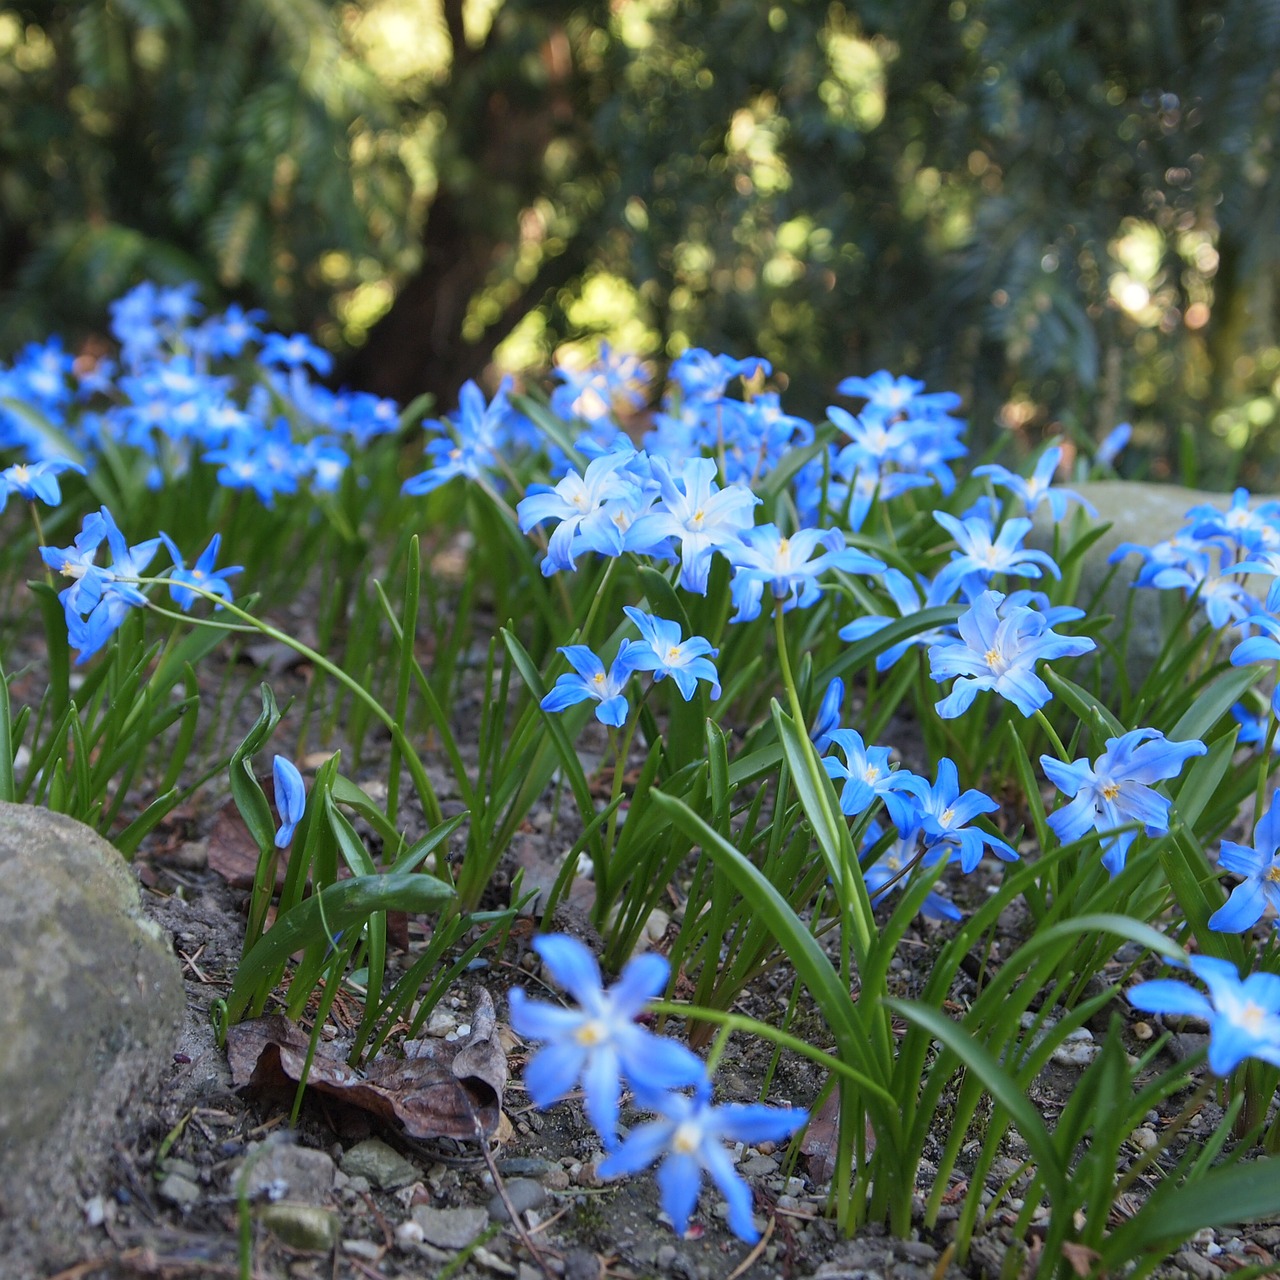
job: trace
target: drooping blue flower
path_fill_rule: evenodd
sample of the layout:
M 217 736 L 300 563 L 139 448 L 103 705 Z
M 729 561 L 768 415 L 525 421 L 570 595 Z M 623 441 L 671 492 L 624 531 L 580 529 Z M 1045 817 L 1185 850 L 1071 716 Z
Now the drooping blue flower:
M 634 668 L 629 664 L 628 651 L 634 642 L 625 639 L 607 674 L 601 661 L 588 647 L 580 645 L 562 646 L 559 650 L 574 668 L 574 672 L 561 674 L 554 686 L 539 703 L 542 709 L 549 712 L 559 712 L 582 701 L 593 700 L 599 703 L 595 710 L 596 719 L 609 726 L 620 727 L 625 721 L 629 710 L 624 690 Z
M 752 1191 L 736 1171 L 725 1142 L 784 1141 L 807 1121 L 807 1112 L 757 1105 L 711 1105 L 708 1086 L 691 1097 L 676 1092 L 658 1095 L 645 1090 L 639 1100 L 660 1118 L 636 1127 L 617 1150 L 609 1154 L 598 1168 L 601 1177 L 609 1179 L 639 1172 L 661 1159 L 656 1175 L 662 1208 L 672 1221 L 677 1234 L 683 1235 L 696 1206 L 704 1170 L 726 1198 L 728 1224 L 739 1238 L 751 1244 L 760 1238 L 752 1219 Z
M 274 841 L 276 848 L 285 849 L 291 842 L 297 825 L 304 815 L 306 803 L 306 789 L 300 772 L 291 761 L 278 754 L 273 758 L 273 783 L 276 807 L 280 822 Z
M 1142 823 L 1148 836 L 1167 832 L 1170 801 L 1153 790 L 1149 784 L 1177 776 L 1189 758 L 1207 753 L 1206 745 L 1198 740 L 1168 741 L 1158 729 L 1140 728 L 1107 740 L 1105 752 L 1091 765 L 1086 758 L 1067 764 L 1045 754 L 1039 758 L 1047 778 L 1073 801 L 1048 816 L 1048 823 L 1064 844 L 1080 839 L 1092 829 L 1103 834 L 1103 864 L 1113 876 L 1122 871 L 1137 832 L 1131 831 L 1108 834 L 1129 823 Z
M 641 632 L 642 641 L 630 643 L 626 651 L 626 665 L 633 671 L 651 671 L 655 681 L 670 675 L 686 701 L 693 699 L 698 679 L 705 680 L 711 685 L 710 699 L 718 699 L 721 689 L 716 669 L 710 659 L 719 653 L 705 638 L 696 635 L 684 640 L 679 623 L 647 614 L 631 606 L 624 606 L 624 612 Z
M 160 536 L 172 559 L 174 567 L 169 573 L 170 593 L 172 598 L 185 613 L 200 597 L 194 587 L 229 600 L 233 598 L 226 579 L 242 571 L 243 566 L 233 566 L 215 569 L 216 558 L 220 547 L 221 534 L 215 534 L 206 548 L 188 570 L 180 552 L 168 535 L 161 531 Z
M 1280 912 L 1280 790 L 1273 794 L 1271 806 L 1255 826 L 1253 846 L 1245 846 L 1226 840 L 1222 840 L 1219 864 L 1225 870 L 1244 878 L 1233 890 L 1228 900 L 1209 920 L 1209 928 L 1220 931 L 1238 933 L 1254 926 L 1268 907 Z
M 1132 436 L 1132 425 L 1125 422 L 1117 425 L 1103 438 L 1094 455 L 1096 462 L 1102 466 L 1109 467 L 1114 466 L 1115 460 L 1128 444 Z
M 4 485 L 4 491 L 0 495 L 0 509 L 4 506 L 8 496 L 14 494 L 28 501 L 39 501 L 49 506 L 58 506 L 61 502 L 61 493 L 57 478 L 58 474 L 68 471 L 73 471 L 81 475 L 87 474 L 84 466 L 67 458 L 47 458 L 33 463 L 14 464 L 0 472 L 0 478 Z
M 952 719 L 966 712 L 979 690 L 993 690 L 1014 704 L 1024 716 L 1030 716 L 1052 698 L 1051 692 L 1034 670 L 1037 661 L 1084 654 L 1097 647 L 1088 637 L 1068 637 L 1054 632 L 1043 614 L 1024 606 L 1008 607 L 1002 594 L 986 590 L 957 621 L 960 637 L 935 643 L 929 651 L 932 678 L 937 682 L 956 677 L 952 692 L 936 704 L 939 715 Z
M 1053 486 L 1053 480 L 1063 454 L 1063 447 L 1055 445 L 1042 454 L 1030 477 L 1025 478 L 998 464 L 985 464 L 974 468 L 974 475 L 989 477 L 995 487 L 1007 489 L 1022 502 L 1026 516 L 1033 514 L 1043 502 L 1048 502 L 1054 522 L 1064 520 L 1069 502 L 1079 503 L 1090 515 L 1097 516 L 1097 511 L 1090 502 L 1072 490 Z
M 938 764 L 936 781 L 931 786 L 925 779 L 913 774 L 904 775 L 900 788 L 886 793 L 885 802 L 896 825 L 903 831 L 919 825 L 927 847 L 926 865 L 932 865 L 941 855 L 958 860 L 964 873 L 968 875 L 978 864 L 986 847 L 1004 861 L 1017 860 L 1017 853 L 1006 841 L 982 829 L 968 825 L 979 815 L 998 811 L 997 802 L 975 789 L 960 791 L 957 766 L 949 757 L 943 757 Z M 908 796 L 915 798 L 915 806 L 909 805 Z
M 1184 589 L 1188 598 L 1195 596 L 1212 627 L 1221 628 L 1243 620 L 1257 604 L 1241 580 L 1241 566 L 1230 559 L 1226 548 L 1215 544 L 1200 544 L 1202 548 L 1212 547 L 1217 563 L 1215 568 L 1209 549 L 1201 549 L 1185 555 L 1179 563 L 1158 568 L 1150 575 L 1149 585 L 1157 589 Z
M 783 610 L 811 607 L 823 593 L 817 578 L 830 570 L 837 569 L 850 573 L 872 574 L 884 571 L 883 562 L 857 549 L 846 547 L 842 531 L 806 528 L 785 537 L 775 524 L 766 524 L 744 531 L 739 546 L 728 553 L 735 569 L 730 591 L 737 610 L 731 621 L 749 621 L 759 615 L 765 588 L 769 588 L 773 600 L 784 601 Z
M 939 591 L 949 594 L 957 584 L 963 589 L 981 589 L 967 582 L 986 584 L 997 574 L 1036 578 L 1042 576 L 1041 567 L 1057 579 L 1061 571 L 1048 553 L 1024 548 L 1021 543 L 1033 526 L 1031 520 L 1017 517 L 1006 521 L 997 535 L 990 523 L 981 517 L 972 517 L 961 521 L 943 511 L 934 511 L 934 519 L 951 533 L 957 544 L 951 560 L 938 572 L 935 580 Z
M 837 677 L 829 681 L 810 730 L 810 737 L 818 751 L 824 751 L 830 742 L 832 731 L 840 727 L 840 719 L 844 693 L 844 681 Z
M 580 1084 L 584 1091 L 586 1114 L 608 1148 L 616 1145 L 621 1090 L 624 1078 L 633 1088 L 654 1091 L 681 1088 L 705 1081 L 705 1065 L 689 1049 L 668 1038 L 654 1035 L 636 1021 L 650 1000 L 662 994 L 669 977 L 669 964 L 656 953 L 641 954 L 628 963 L 616 984 L 606 991 L 596 959 L 582 942 L 564 935 L 543 935 L 532 944 L 552 978 L 580 1005 L 576 1010 L 531 1000 L 520 987 L 509 992 L 511 1024 L 518 1035 L 543 1042 L 543 1046 L 524 1068 L 524 1084 L 536 1106 L 547 1108 Z
M 1208 1067 L 1217 1076 L 1227 1076 L 1248 1056 L 1280 1067 L 1280 976 L 1264 972 L 1252 973 L 1242 981 L 1234 964 L 1227 960 L 1205 956 L 1191 956 L 1186 964 L 1209 989 L 1208 997 L 1177 979 L 1161 979 L 1139 983 L 1126 992 L 1131 1006 L 1152 1013 L 1200 1018 L 1209 1023 Z

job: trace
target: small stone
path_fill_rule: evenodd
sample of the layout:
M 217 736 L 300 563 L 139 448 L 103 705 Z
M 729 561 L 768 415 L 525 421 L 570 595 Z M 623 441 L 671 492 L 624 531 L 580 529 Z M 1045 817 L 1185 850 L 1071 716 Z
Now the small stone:
M 1154 1030 L 1150 1024 L 1144 1021 L 1140 1021 L 1133 1025 L 1132 1030 L 1134 1037 L 1141 1042 L 1145 1042 L 1151 1040 L 1154 1036 Z
M 757 1155 L 743 1161 L 739 1167 L 739 1171 L 743 1177 L 762 1178 L 777 1172 L 780 1163 L 774 1157 L 761 1155 Z
M 518 1273 L 515 1267 L 487 1249 L 478 1246 L 471 1255 L 473 1261 L 498 1275 L 515 1277 Z
M 331 1157 L 324 1151 L 291 1144 L 277 1143 L 264 1150 L 260 1145 L 247 1155 L 245 1190 L 250 1199 L 266 1198 L 315 1205 L 324 1203 L 334 1188 L 337 1170 Z
M 385 1252 L 385 1247 L 371 1241 L 361 1240 L 344 1240 L 341 1245 L 344 1253 L 357 1257 L 369 1262 L 378 1262 Z
M 425 1242 L 425 1235 L 423 1229 L 416 1221 L 411 1220 L 400 1223 L 396 1228 L 394 1234 L 397 1245 L 403 1249 L 408 1249 Z
M 489 1219 L 488 1212 L 479 1208 L 461 1208 L 439 1209 L 425 1205 L 418 1205 L 412 1209 L 412 1220 L 421 1230 L 424 1241 L 439 1248 L 455 1250 L 465 1248 L 485 1229 Z
M 1208 1259 L 1191 1249 L 1183 1249 L 1174 1255 L 1173 1264 L 1198 1280 L 1217 1280 L 1224 1275 L 1224 1271 Z
M 374 1186 L 388 1190 L 408 1184 L 418 1179 L 418 1171 L 416 1167 L 382 1140 L 371 1137 L 359 1143 L 346 1152 L 342 1161 L 342 1170 L 351 1177 L 363 1176 Z
M 559 1168 L 554 1168 L 541 1177 L 542 1185 L 551 1191 L 566 1191 L 570 1185 L 570 1176 L 566 1170 Z
M 165 1176 L 158 1186 L 157 1193 L 161 1199 L 182 1209 L 189 1209 L 201 1199 L 201 1191 L 198 1185 L 181 1174 L 172 1173 Z
M 106 1200 L 100 1195 L 96 1195 L 87 1200 L 83 1206 L 83 1210 L 86 1223 L 89 1227 L 94 1228 L 103 1225 L 106 1218 Z
M 677 1249 L 672 1244 L 664 1244 L 658 1249 L 655 1259 L 656 1266 L 663 1272 L 669 1272 L 677 1256 Z
M 1063 1042 L 1051 1053 L 1052 1061 L 1061 1065 L 1076 1067 L 1085 1067 L 1095 1060 L 1101 1050 L 1099 1045 L 1095 1042 L 1091 1032 L 1086 1028 L 1080 1028 L 1066 1035 Z
M 259 1220 L 286 1245 L 303 1251 L 326 1252 L 333 1248 L 339 1239 L 340 1223 L 337 1213 L 331 1210 L 312 1206 L 281 1203 L 265 1206 L 259 1210 Z
M 535 1157 L 512 1157 L 496 1161 L 496 1166 L 500 1174 L 505 1177 L 540 1177 L 555 1167 L 550 1161 Z
M 1150 1127 L 1142 1126 L 1135 1130 L 1130 1136 L 1130 1142 L 1141 1150 L 1149 1150 L 1155 1147 L 1159 1141 L 1158 1135 Z
M 506 1197 L 515 1213 L 519 1214 L 531 1210 L 540 1208 L 547 1203 L 546 1190 L 541 1183 L 532 1179 L 518 1178 L 505 1183 Z M 488 1203 L 488 1214 L 492 1221 L 504 1223 L 510 1221 L 507 1205 L 502 1196 L 496 1193 Z

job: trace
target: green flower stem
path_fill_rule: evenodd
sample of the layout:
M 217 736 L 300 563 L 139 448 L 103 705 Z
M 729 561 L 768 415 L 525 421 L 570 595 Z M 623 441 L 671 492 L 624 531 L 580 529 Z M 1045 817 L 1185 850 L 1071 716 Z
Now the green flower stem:
M 808 1059 L 836 1075 L 844 1077 L 891 1108 L 898 1109 L 900 1104 L 888 1090 L 841 1059 L 816 1047 L 801 1039 L 777 1028 L 746 1016 L 676 1001 L 654 1000 L 646 1007 L 653 1012 L 698 1021 L 709 1022 L 724 1028 L 726 1033 L 739 1032 L 758 1036 Z
M 233 628 L 206 620 L 184 619 L 189 622 L 220 626 L 227 630 L 256 631 L 292 649 L 335 680 L 366 706 L 389 731 L 394 742 L 401 752 L 421 798 L 428 823 L 434 828 L 444 820 L 437 798 L 420 759 L 393 715 L 385 710 L 372 694 L 333 662 L 287 633 L 256 617 L 212 592 L 188 583 L 191 590 L 247 625 Z M 168 580 L 153 578 L 139 578 L 134 581 L 148 586 Z M 186 618 L 152 605 L 153 609 L 165 616 Z
M 1273 710 L 1269 717 L 1268 728 L 1261 755 L 1259 769 L 1259 777 L 1255 801 L 1254 821 L 1255 825 L 1262 815 L 1266 801 L 1266 791 L 1273 758 L 1273 751 L 1280 722 Z M 1280 664 L 1277 664 L 1277 679 L 1280 679 Z
M 1037 708 L 1034 714 L 1046 733 L 1060 761 L 1066 764 L 1073 763 L 1056 731 L 1044 713 L 1042 709 Z

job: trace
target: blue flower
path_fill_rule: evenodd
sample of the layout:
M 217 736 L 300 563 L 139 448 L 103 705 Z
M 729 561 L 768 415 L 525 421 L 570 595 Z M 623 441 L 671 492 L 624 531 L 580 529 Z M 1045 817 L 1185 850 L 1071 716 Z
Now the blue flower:
M 280 367 L 288 369 L 298 369 L 308 365 L 319 375 L 324 376 L 331 372 L 334 360 L 329 353 L 315 344 L 305 334 L 295 334 L 289 337 L 276 333 L 266 335 L 259 354 L 259 360 L 265 367 Z
M 614 1178 L 641 1171 L 661 1159 L 656 1176 L 662 1208 L 670 1218 L 677 1233 L 683 1236 L 696 1204 L 704 1171 L 708 1173 L 727 1201 L 729 1227 L 743 1240 L 751 1244 L 760 1238 L 752 1219 L 752 1199 L 749 1187 L 737 1173 L 724 1142 L 783 1141 L 808 1121 L 803 1110 L 782 1110 L 761 1105 L 712 1105 L 705 1089 L 690 1097 L 676 1093 L 641 1098 L 660 1118 L 634 1128 L 622 1145 L 603 1160 L 598 1170 L 602 1178 Z
M 1280 713 L 1280 693 L 1273 697 L 1273 709 L 1259 713 L 1252 711 L 1242 703 L 1237 703 L 1232 706 L 1231 713 L 1239 726 L 1238 743 L 1254 746 L 1261 751 L 1266 743 L 1271 717 Z M 1272 746 L 1273 753 L 1280 754 L 1280 734 L 1277 734 Z
M 61 493 L 57 478 L 58 473 L 72 471 L 85 476 L 86 470 L 81 464 L 64 458 L 47 458 L 36 462 L 12 465 L 0 472 L 5 488 L 0 497 L 0 508 L 11 493 L 29 501 L 40 501 L 49 506 L 58 506 L 61 502 Z
M 919 578 L 914 584 L 900 569 L 885 569 L 882 581 L 902 619 L 925 609 L 948 603 L 952 591 L 940 592 L 936 584 Z M 941 627 L 915 634 L 889 647 L 877 656 L 876 667 L 879 672 L 890 670 L 911 647 L 931 648 L 952 638 Z M 842 640 L 857 641 L 876 633 L 896 620 L 889 615 L 867 615 L 845 625 L 838 633 Z
M 841 711 L 844 694 L 844 681 L 837 676 L 831 680 L 827 686 L 810 730 L 810 737 L 818 751 L 824 751 L 830 743 L 832 731 L 839 728 Z
M 711 560 L 717 549 L 731 556 L 740 545 L 740 539 L 752 527 L 753 509 L 762 500 L 741 484 L 721 488 L 716 482 L 717 466 L 714 460 L 699 457 L 686 460 L 677 479 L 664 459 L 651 459 L 652 474 L 662 494 L 662 508 L 636 520 L 637 535 L 654 542 L 671 538 L 680 542 L 681 566 L 679 585 L 695 594 L 706 595 Z
M 1253 847 L 1246 847 L 1227 840 L 1222 841 L 1219 861 L 1222 868 L 1245 878 L 1233 890 L 1228 901 L 1209 920 L 1210 929 L 1228 932 L 1242 932 L 1256 924 L 1268 906 L 1280 912 L 1280 790 L 1273 794 L 1271 806 L 1255 826 Z
M 605 507 L 610 500 L 621 499 L 634 503 L 640 500 L 640 490 L 624 469 L 635 452 L 631 451 L 604 454 L 590 462 L 582 475 L 570 471 L 552 490 L 532 492 L 517 504 L 517 516 L 520 529 L 525 533 L 549 518 L 559 522 L 550 537 L 546 556 L 540 569 L 545 577 L 561 569 L 576 571 L 575 554 L 588 542 L 591 549 L 618 556 L 623 550 L 622 532 Z
M 942 718 L 955 718 L 967 710 L 979 690 L 993 690 L 1013 703 L 1025 717 L 1031 715 L 1051 699 L 1051 692 L 1034 670 L 1037 660 L 1081 655 L 1097 647 L 1088 637 L 1066 637 L 1052 631 L 1045 615 L 1024 606 L 1008 607 L 1002 594 L 991 591 L 981 593 L 957 622 L 961 638 L 936 642 L 929 652 L 932 679 L 939 681 L 957 677 L 951 693 L 936 704 Z
M 740 360 L 728 356 L 715 354 L 700 348 L 689 348 L 673 361 L 669 370 L 669 377 L 681 390 L 686 400 L 712 401 L 723 396 L 730 380 L 738 376 L 748 381 L 758 376 L 768 376 L 772 370 L 769 361 L 761 357 L 750 357 Z
M 663 992 L 670 972 L 665 958 L 649 952 L 631 960 L 614 986 L 605 991 L 596 959 L 582 942 L 563 935 L 547 935 L 534 939 L 533 946 L 553 979 L 581 1006 L 574 1010 L 532 1000 L 518 987 L 509 992 L 511 1025 L 520 1036 L 545 1042 L 543 1047 L 525 1066 L 523 1079 L 530 1097 L 538 1107 L 547 1108 L 580 1084 L 584 1090 L 586 1113 L 607 1147 L 615 1146 L 623 1077 L 636 1089 L 655 1091 L 685 1087 L 705 1080 L 705 1065 L 689 1049 L 667 1038 L 654 1035 L 635 1021 L 649 1001 Z
M 1227 960 L 1196 955 L 1188 960 L 1189 969 L 1210 989 L 1207 997 L 1179 980 L 1163 979 L 1139 983 L 1126 992 L 1130 1005 L 1150 1013 L 1201 1018 L 1209 1022 L 1210 1038 L 1207 1066 L 1219 1077 L 1228 1075 L 1248 1056 L 1280 1067 L 1280 976 L 1262 972 L 1250 974 L 1242 982 L 1234 965 Z
M 735 569 L 730 592 L 737 609 L 732 621 L 749 621 L 759 615 L 765 587 L 769 587 L 773 598 L 784 602 L 784 610 L 810 607 L 822 595 L 817 577 L 834 568 L 851 573 L 879 573 L 885 569 L 883 562 L 859 550 L 846 547 L 843 534 L 837 529 L 826 530 L 807 528 L 786 536 L 772 523 L 744 531 L 740 546 L 728 553 Z
M 629 664 L 628 651 L 635 642 L 625 640 L 607 674 L 601 661 L 588 647 L 580 645 L 563 646 L 559 650 L 574 668 L 574 672 L 561 674 L 552 690 L 545 695 L 540 704 L 544 711 L 559 712 L 582 701 L 595 700 L 600 704 L 595 711 L 596 720 L 613 727 L 619 727 L 625 722 L 629 708 L 623 691 L 634 668 Z
M 905 376 L 897 377 L 885 370 L 880 370 L 867 377 L 848 376 L 837 385 L 837 392 L 842 395 L 864 398 L 868 403 L 867 407 L 890 414 L 902 412 L 940 411 L 945 412 L 960 405 L 960 396 L 952 392 L 922 394 L 926 383 Z
M 932 865 L 940 855 L 953 856 L 967 875 L 977 866 L 986 847 L 1004 861 L 1017 860 L 1017 853 L 1003 839 L 968 824 L 980 814 L 995 812 L 1000 806 L 975 788 L 960 792 L 957 767 L 951 759 L 944 757 L 939 762 L 936 782 L 931 785 L 924 779 L 914 774 L 903 774 L 900 790 L 916 799 L 915 813 L 904 795 L 892 790 L 884 795 L 886 805 L 899 831 L 918 825 L 923 833 L 927 849 L 926 865 Z
M 199 597 L 195 587 L 230 600 L 232 595 L 226 579 L 242 571 L 242 565 L 214 569 L 222 535 L 216 534 L 191 568 L 187 568 L 179 550 L 167 534 L 161 532 L 160 537 L 172 558 L 174 566 L 169 575 L 171 597 L 185 613 Z
M 843 763 L 834 755 L 823 756 L 822 763 L 828 775 L 835 781 L 844 780 L 840 798 L 841 811 L 848 816 L 854 816 L 870 808 L 876 799 L 895 789 L 901 790 L 911 776 L 909 772 L 893 769 L 890 760 L 891 748 L 878 746 L 867 748 L 861 735 L 856 730 L 836 728 L 827 734 L 828 744 L 839 748 L 845 759 Z
M 1267 634 L 1250 636 L 1235 646 L 1229 659 L 1232 665 L 1249 665 L 1256 662 L 1280 662 L 1280 620 L 1263 613 L 1253 613 L 1248 618 L 1248 625 L 1257 627 Z
M 934 519 L 951 533 L 958 546 L 951 559 L 937 574 L 935 584 L 939 591 L 948 594 L 958 583 L 964 591 L 969 585 L 964 579 L 985 583 L 998 573 L 1037 578 L 1041 577 L 1041 566 L 1056 578 L 1060 577 L 1059 568 L 1047 553 L 1023 548 L 1020 544 L 1032 527 L 1032 521 L 1023 517 L 1007 520 L 997 535 L 988 521 L 978 515 L 961 521 L 943 511 L 934 511 Z
M 655 681 L 671 675 L 686 702 L 693 698 L 699 678 L 711 684 L 710 697 L 714 700 L 720 696 L 721 688 L 716 670 L 710 659 L 719 653 L 706 639 L 696 636 L 683 640 L 680 625 L 676 622 L 648 615 L 631 606 L 624 606 L 624 612 L 639 629 L 643 638 L 641 642 L 631 642 L 626 651 L 626 665 L 633 671 L 653 671 Z
M 1092 829 L 1104 834 L 1102 863 L 1114 876 L 1122 870 L 1137 832 L 1131 831 L 1105 835 L 1129 823 L 1142 823 L 1148 836 L 1167 832 L 1170 801 L 1153 790 L 1149 784 L 1177 776 L 1189 758 L 1207 753 L 1205 744 L 1197 740 L 1171 742 L 1155 729 L 1141 728 L 1107 740 L 1105 752 L 1091 765 L 1086 758 L 1067 764 L 1045 754 L 1040 759 L 1043 770 L 1056 787 L 1074 800 L 1049 816 L 1048 823 L 1064 844 L 1080 839 Z
M 897 830 L 895 838 L 872 864 L 863 868 L 863 879 L 874 906 L 879 906 L 890 893 L 907 885 L 915 873 L 915 865 L 923 862 L 924 849 L 923 834 L 919 826 L 912 826 L 905 831 Z M 920 909 L 920 914 L 928 918 L 955 920 L 963 919 L 962 912 L 943 894 L 935 889 L 927 892 Z M 884 829 L 874 819 L 868 826 L 861 855 L 865 858 L 884 836 Z
M 1097 448 L 1094 461 L 1103 466 L 1109 467 L 1113 466 L 1116 458 L 1128 444 L 1132 435 L 1132 425 L 1126 422 L 1117 425 L 1107 434 Z
M 69 644 L 78 651 L 76 663 L 83 662 L 102 647 L 113 632 L 118 629 L 131 608 L 146 606 L 147 598 L 136 584 L 161 543 L 158 537 L 130 547 L 106 506 L 87 516 L 72 548 L 39 548 L 45 562 L 74 581 L 59 594 L 67 623 Z M 94 564 L 97 550 L 105 539 L 111 556 L 111 564 L 104 568 Z
M 1026 515 L 1032 515 L 1044 501 L 1048 502 L 1054 521 L 1063 521 L 1069 501 L 1079 503 L 1090 515 L 1096 516 L 1097 512 L 1091 503 L 1072 490 L 1052 487 L 1052 481 L 1062 458 L 1063 450 L 1061 446 L 1053 446 L 1043 453 L 1029 478 L 1024 478 L 998 464 L 986 464 L 974 468 L 974 475 L 989 477 L 993 485 L 1007 489 L 1022 501 Z
M 296 766 L 289 760 L 277 754 L 273 761 L 273 782 L 277 813 L 280 819 L 280 825 L 274 840 L 276 848 L 284 849 L 291 843 L 295 829 L 305 813 L 306 793 L 302 777 Z

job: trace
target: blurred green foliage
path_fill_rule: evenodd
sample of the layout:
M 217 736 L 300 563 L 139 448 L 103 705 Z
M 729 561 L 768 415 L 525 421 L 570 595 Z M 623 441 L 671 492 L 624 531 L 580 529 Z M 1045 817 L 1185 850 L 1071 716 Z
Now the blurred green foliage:
M 1032 442 L 1048 430 L 1095 437 L 1125 417 L 1137 425 L 1133 464 L 1160 476 L 1185 461 L 1198 483 L 1272 485 L 1280 387 L 1280 164 L 1280 6 L 1272 0 L 868 0 L 860 4 L 743 0 L 619 0 L 596 4 L 533 0 L 91 0 L 0 9 L 0 353 L 55 328 L 78 338 L 102 325 L 104 302 L 137 278 L 198 279 L 218 295 L 266 306 L 277 324 L 313 330 L 348 355 L 347 378 L 403 399 L 425 387 L 448 402 L 462 380 L 490 366 L 539 367 L 572 342 L 603 335 L 661 361 L 689 343 L 768 356 L 790 376 L 789 404 L 820 413 L 838 376 L 887 366 L 966 393 L 976 437 L 1012 430 Z

